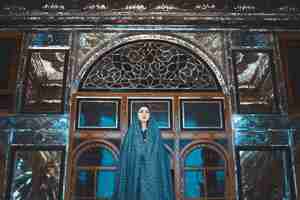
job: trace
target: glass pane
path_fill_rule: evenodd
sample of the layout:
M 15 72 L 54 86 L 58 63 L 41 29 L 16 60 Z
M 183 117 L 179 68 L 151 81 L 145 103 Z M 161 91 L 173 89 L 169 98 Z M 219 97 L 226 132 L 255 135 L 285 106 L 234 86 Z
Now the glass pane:
M 183 165 L 188 166 L 199 167 L 203 167 L 204 162 L 203 160 L 202 153 L 203 149 L 201 148 L 197 148 L 193 150 L 186 156 L 186 158 L 184 162 L 185 164 Z
M 63 32 L 38 32 L 32 34 L 32 40 L 30 46 L 33 47 L 40 47 L 57 46 L 68 46 L 69 37 L 69 33 Z
M 210 197 L 225 197 L 225 175 L 224 170 L 217 170 L 219 171 L 213 170 L 207 170 L 206 174 L 207 190 L 207 196 Z
M 66 52 L 54 52 L 44 51 L 42 52 L 32 52 L 30 57 L 30 61 L 27 67 L 28 73 L 26 78 L 24 94 L 24 103 L 23 112 L 62 112 L 62 104 L 64 84 L 64 71 L 66 55 L 65 56 Z
M 185 129 L 197 130 L 198 129 L 220 129 L 224 128 L 223 116 L 223 112 L 222 101 L 197 101 L 185 100 L 181 102 L 181 106 L 182 112 L 181 111 L 182 128 Z
M 300 48 L 299 46 L 297 47 L 290 47 L 289 46 L 287 55 L 288 57 L 288 80 L 289 86 L 291 90 L 291 94 L 293 102 L 291 103 L 298 104 L 296 103 L 300 101 L 300 80 L 298 77 L 299 73 L 300 75 L 299 61 L 299 56 Z
M 90 100 L 80 100 L 79 103 L 79 116 L 78 120 L 79 120 L 78 124 L 78 128 L 86 128 L 90 129 L 95 128 L 106 128 L 110 129 L 115 128 L 113 129 L 118 128 L 119 124 L 118 118 L 119 114 L 118 108 L 119 106 L 119 101 L 117 100 L 112 101 Z
M 241 187 L 243 199 L 254 199 L 258 200 L 273 199 L 291 199 L 291 189 L 289 184 L 293 181 L 289 179 L 288 170 L 291 170 L 288 160 L 286 151 L 274 150 L 272 151 L 241 151 L 239 152 L 241 168 Z
M 232 37 L 233 41 L 233 45 L 236 47 L 258 47 L 269 48 L 273 46 L 273 39 L 272 34 L 268 33 L 252 32 L 233 32 Z
M 94 171 L 90 170 L 77 169 L 76 186 L 76 192 L 75 190 L 76 199 L 84 199 L 89 197 L 92 198 L 95 196 L 95 175 Z
M 144 100 L 141 99 L 137 100 L 130 100 L 129 103 L 130 114 L 131 113 L 130 119 L 132 119 L 133 114 L 136 114 L 141 106 L 147 106 L 150 110 L 151 115 L 153 116 L 158 124 L 159 128 L 165 129 L 169 129 L 171 128 L 172 120 L 171 116 L 172 116 L 171 100 Z
M 96 197 L 100 199 L 107 199 L 112 197 L 114 190 L 115 180 L 116 176 L 116 172 L 112 171 L 98 171 L 97 174 L 97 186 Z
M 77 165 L 80 166 L 111 166 L 116 165 L 116 160 L 114 156 L 111 151 L 105 148 L 99 147 L 93 147 L 95 148 L 90 148 L 88 149 L 80 155 L 80 157 L 77 162 Z
M 185 198 L 196 198 L 203 197 L 205 196 L 204 191 L 204 175 L 202 171 L 185 171 L 184 174 L 184 194 Z
M 269 112 L 276 111 L 276 104 L 273 86 L 273 74 L 272 69 L 271 58 L 269 53 L 261 52 L 234 52 L 235 60 L 235 66 L 237 74 L 237 83 L 240 101 L 240 113 Z
M 58 200 L 60 199 L 59 189 L 60 175 L 61 160 L 62 154 L 61 152 L 47 151 L 16 151 L 15 156 L 15 161 L 13 174 L 12 181 L 11 194 L 10 199 L 17 200 L 47 199 Z
M 199 168 L 204 167 L 222 167 L 225 165 L 224 161 L 217 152 L 208 148 L 204 147 L 197 147 L 187 154 L 187 155 L 184 162 L 184 166 L 187 167 L 195 167 Z
M 13 39 L 1 39 L 0 42 L 0 47 L 1 45 L 0 52 L 0 89 L 9 89 L 9 85 L 10 77 L 11 77 L 10 72 L 12 67 L 11 64 L 14 63 L 14 56 L 16 53 L 16 43 L 17 41 Z
M 6 177 L 5 168 L 7 156 L 8 140 L 8 133 L 0 129 L 0 177 L 3 179 L 7 180 Z M 5 188 L 4 187 L 4 181 L 0 181 L 0 199 L 4 199 Z M 1 125 L 1 120 L 0 123 Z
M 295 162 L 296 164 L 295 169 L 296 167 L 296 181 L 298 189 L 299 192 L 300 190 L 300 183 L 299 185 L 300 181 L 300 156 L 296 156 Z M 298 131 L 296 133 L 297 137 L 296 135 L 296 150 L 295 155 L 300 155 L 300 135 Z
M 14 106 L 14 96 L 13 94 L 9 94 L 7 95 L 1 95 L 0 98 L 0 110 L 8 111 L 12 111 Z

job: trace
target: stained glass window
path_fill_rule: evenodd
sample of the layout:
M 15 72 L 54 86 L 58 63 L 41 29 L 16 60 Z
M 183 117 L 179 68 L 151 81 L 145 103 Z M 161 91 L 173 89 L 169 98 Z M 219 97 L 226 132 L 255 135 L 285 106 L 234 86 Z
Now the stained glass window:
M 187 49 L 171 43 L 160 41 L 138 41 L 117 47 L 104 55 L 92 66 L 83 79 L 80 85 L 80 90 L 111 90 L 113 89 L 120 90 L 188 90 L 220 91 L 220 87 L 214 74 L 207 63 Z
M 266 113 L 277 112 L 277 101 L 276 94 L 274 86 L 274 74 L 272 60 L 272 56 L 270 52 L 256 51 L 234 51 L 234 61 L 236 73 L 236 84 L 238 93 L 239 111 L 241 113 Z
M 39 51 L 31 51 L 29 58 L 28 57 L 27 71 L 24 90 L 23 91 L 23 105 L 22 112 L 62 112 L 63 108 L 63 104 L 65 83 L 66 70 L 68 55 L 68 51 L 54 51 L 43 50 Z

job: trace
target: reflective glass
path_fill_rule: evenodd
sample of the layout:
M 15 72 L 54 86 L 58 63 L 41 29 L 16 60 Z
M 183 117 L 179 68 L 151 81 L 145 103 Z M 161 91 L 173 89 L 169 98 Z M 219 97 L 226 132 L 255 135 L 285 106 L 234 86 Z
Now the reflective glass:
M 195 101 L 191 100 L 182 100 L 181 103 L 181 120 L 182 128 L 185 129 L 189 130 L 206 129 L 223 129 L 224 127 L 223 116 L 223 108 L 222 101 L 209 101 L 199 100 Z
M 100 199 L 107 199 L 112 197 L 114 190 L 115 181 L 116 177 L 116 172 L 114 171 L 107 171 L 102 170 L 97 172 L 97 186 L 96 197 Z
M 93 198 L 95 193 L 95 175 L 93 171 L 94 170 L 80 169 L 78 170 L 77 171 L 76 189 L 75 192 L 76 198 L 74 199 L 78 199 Z
M 218 170 L 220 171 L 214 170 L 208 170 L 206 171 L 207 183 L 207 196 L 210 197 L 224 197 L 225 195 L 225 175 L 224 170 Z
M 0 84 L 0 88 L 1 90 L 6 89 L 6 90 L 9 89 L 9 82 L 11 77 L 11 73 L 10 73 L 12 66 L 11 66 L 14 62 L 13 58 L 14 59 L 16 52 L 16 42 L 18 42 L 14 39 L 1 39 L 0 42 Z
M 274 92 L 273 73 L 271 57 L 270 53 L 264 52 L 256 52 L 250 51 L 246 52 L 240 51 L 234 51 L 235 61 L 235 65 L 237 81 L 237 88 L 239 93 L 240 111 L 242 113 L 267 113 L 276 112 L 276 100 Z
M 272 34 L 268 33 L 256 32 L 252 32 L 241 31 L 237 32 L 233 32 L 232 36 L 233 44 L 236 47 L 240 47 L 265 48 L 269 48 L 273 46 L 273 39 Z
M 270 151 L 239 151 L 240 160 L 241 168 L 241 178 L 240 176 L 241 185 L 242 199 L 254 199 L 258 200 L 273 199 L 292 199 L 291 192 L 291 186 L 292 180 L 290 175 L 291 171 L 291 167 L 290 165 L 287 151 L 275 150 Z
M 80 100 L 79 103 L 79 110 L 78 125 L 77 123 L 78 128 L 84 128 L 93 129 L 98 128 L 115 129 L 119 127 L 119 101 L 117 100 L 110 101 L 92 100 Z
M 69 33 L 65 32 L 35 32 L 37 33 L 32 33 L 32 39 L 30 45 L 32 47 L 40 47 L 57 46 L 68 46 L 69 38 Z
M 112 166 L 116 164 L 116 160 L 112 152 L 109 150 L 105 148 L 97 147 L 93 147 L 95 148 L 90 148 L 83 152 L 77 162 L 77 166 Z
M 187 155 L 184 162 L 185 167 L 195 167 L 199 168 L 206 167 L 215 167 L 219 166 L 221 167 L 225 165 L 224 161 L 219 154 L 215 151 L 205 147 L 197 147 L 187 154 Z
M 185 158 L 184 163 L 184 193 L 186 198 L 201 198 L 199 197 L 224 199 L 225 195 L 225 162 L 217 152 L 204 146 L 205 147 L 198 147 L 189 152 Z
M 0 177 L 7 180 L 6 177 L 5 169 L 6 169 L 5 165 L 6 165 L 7 154 L 8 142 L 8 133 L 1 130 L 0 131 Z M 4 186 L 5 186 L 4 181 L 0 181 L 0 199 L 4 198 L 5 189 Z M 0 123 L 1 125 L 1 121 Z
M 292 104 L 297 104 L 300 100 L 300 80 L 298 76 L 300 72 L 299 63 L 299 54 L 300 50 L 299 46 L 297 47 L 289 47 L 288 50 L 287 58 L 288 60 L 288 86 L 291 94 L 290 95 L 292 99 L 289 102 Z
M 203 149 L 201 148 L 197 148 L 193 150 L 186 156 L 185 161 L 185 166 L 204 167 L 203 166 L 203 162 L 204 162 L 202 157 L 202 153 Z
M 203 171 L 185 171 L 184 174 L 184 194 L 185 198 L 198 198 L 203 197 L 205 196 L 204 191 L 204 175 Z
M 117 170 L 117 161 L 114 156 L 112 152 L 108 149 L 101 147 L 92 147 L 82 153 L 76 163 L 77 168 L 76 181 L 76 190 L 75 195 L 73 199 L 110 199 L 113 195 L 116 178 Z
M 63 95 L 64 85 L 64 80 L 66 60 L 66 51 L 59 51 L 55 52 L 51 51 L 33 51 L 29 58 L 27 69 L 27 74 L 25 82 L 25 86 L 23 96 L 23 112 L 62 112 Z
M 16 151 L 15 154 L 14 166 L 10 199 L 17 200 L 47 199 L 56 200 L 61 199 L 60 189 L 59 189 L 61 181 L 60 179 L 61 173 L 60 169 L 62 162 L 62 153 L 55 151 Z
M 79 34 L 79 38 L 78 53 L 76 57 L 76 58 L 78 61 L 78 63 L 81 63 L 89 54 L 91 52 L 97 47 L 103 47 L 107 45 L 105 44 L 110 44 L 113 40 L 120 37 L 123 33 L 113 32 L 103 32 L 98 31 L 94 32 L 80 32 Z

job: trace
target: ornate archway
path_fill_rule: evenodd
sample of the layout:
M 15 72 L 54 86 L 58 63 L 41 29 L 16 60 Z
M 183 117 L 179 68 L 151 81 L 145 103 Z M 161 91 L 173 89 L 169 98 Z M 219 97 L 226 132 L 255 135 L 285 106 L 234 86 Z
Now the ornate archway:
M 208 91 L 220 89 L 224 94 L 228 94 L 228 89 L 224 78 L 218 67 L 210 56 L 203 50 L 194 44 L 178 37 L 168 35 L 148 34 L 141 34 L 139 35 L 130 35 L 97 47 L 94 50 L 86 60 L 81 64 L 82 66 L 80 71 L 75 80 L 76 80 L 72 86 L 72 90 L 75 92 L 83 89 L 92 90 L 101 90 L 109 88 L 94 87 L 86 85 L 82 82 L 91 80 L 91 73 L 95 72 L 95 70 L 100 70 L 108 66 L 106 62 L 110 62 L 110 68 L 117 60 L 113 59 L 110 61 L 106 60 L 110 57 L 119 53 L 126 58 L 126 50 L 131 50 L 131 58 L 126 61 L 127 64 L 137 66 L 137 62 L 141 60 L 144 55 L 136 54 L 137 53 L 146 53 L 147 50 L 155 51 L 158 60 L 154 60 L 154 64 L 160 65 L 176 63 L 176 61 L 181 60 L 181 65 L 187 64 L 186 61 L 190 59 L 188 63 L 196 66 L 203 74 L 210 73 L 210 80 L 215 82 L 213 87 L 202 86 L 194 88 L 200 90 L 208 90 Z M 188 71 L 192 66 L 186 66 L 185 70 L 170 70 L 175 73 L 178 72 L 186 78 L 188 78 Z M 117 71 L 120 72 L 120 67 L 114 67 L 114 75 L 118 76 Z M 193 77 L 203 75 L 198 71 L 194 71 Z M 177 60 L 167 60 L 171 57 L 176 57 Z M 194 83 L 201 84 L 200 80 Z M 172 76 L 168 76 L 165 78 L 173 78 Z M 122 86 L 115 86 L 116 88 L 120 88 Z M 105 67 L 101 64 L 105 63 Z M 173 88 L 171 86 L 167 89 Z M 208 80 L 206 77 L 204 80 Z M 187 89 L 186 87 L 181 89 Z M 130 74 L 128 74 L 129 78 Z
M 122 139 L 128 128 L 131 116 L 140 102 L 146 103 L 161 120 L 161 131 L 164 143 L 173 159 L 172 172 L 174 179 L 174 190 L 178 199 L 184 196 L 182 186 L 182 165 L 181 161 L 185 156 L 181 143 L 189 143 L 188 147 L 200 142 L 217 144 L 221 140 L 223 144 L 219 144 L 230 148 L 221 147 L 222 151 L 227 148 L 226 156 L 222 157 L 226 162 L 223 170 L 226 175 L 231 174 L 230 162 L 232 162 L 230 144 L 231 138 L 230 119 L 227 93 L 228 89 L 218 68 L 205 52 L 184 40 L 164 35 L 137 35 L 127 37 L 113 42 L 105 47 L 98 47 L 84 65 L 73 88 L 74 92 L 72 99 L 70 141 L 70 152 L 76 154 L 77 144 L 85 143 L 95 139 L 103 140 L 115 145 L 119 150 Z M 223 182 L 226 186 L 220 199 L 230 199 L 233 188 L 231 179 Z M 70 169 L 75 162 L 73 157 L 69 159 Z M 199 118 L 197 113 L 214 117 Z M 70 188 L 75 188 L 69 175 L 68 180 L 71 184 Z M 187 112 L 193 112 L 190 116 Z M 66 199 L 71 199 L 71 195 Z

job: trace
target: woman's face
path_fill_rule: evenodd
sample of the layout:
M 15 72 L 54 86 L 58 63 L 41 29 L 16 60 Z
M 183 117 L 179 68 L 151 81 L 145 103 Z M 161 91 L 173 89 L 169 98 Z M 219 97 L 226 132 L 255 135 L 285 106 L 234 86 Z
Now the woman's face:
M 139 107 L 138 114 L 138 119 L 143 123 L 147 122 L 149 120 L 150 116 L 150 112 L 148 108 L 144 106 L 143 105 L 140 109 Z

